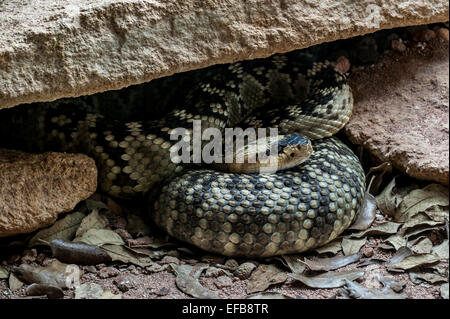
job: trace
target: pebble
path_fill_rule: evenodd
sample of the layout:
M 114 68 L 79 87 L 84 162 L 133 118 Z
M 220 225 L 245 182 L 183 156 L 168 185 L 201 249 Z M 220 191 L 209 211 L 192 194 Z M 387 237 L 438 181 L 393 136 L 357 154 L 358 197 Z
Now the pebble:
M 87 265 L 89 266 L 85 266 L 84 269 L 86 271 L 92 273 L 96 273 L 97 271 L 96 267 L 92 265 Z
M 229 287 L 233 285 L 233 282 L 231 278 L 227 276 L 219 276 L 214 283 L 215 284 L 217 288 L 221 289 L 222 288 Z
M 108 278 L 115 277 L 119 275 L 120 273 L 121 272 L 117 269 L 113 267 L 105 267 L 99 270 L 98 276 L 103 279 Z
M 336 61 L 335 66 L 335 68 L 339 71 L 344 74 L 346 73 L 350 70 L 351 64 L 348 58 L 344 56 L 339 56 Z
M 160 264 L 168 264 L 173 263 L 177 265 L 181 264 L 180 263 L 180 261 L 177 257 L 169 256 L 164 256 L 159 263 Z
M 445 28 L 440 28 L 437 30 L 437 34 L 439 38 L 443 40 L 448 42 L 449 40 L 449 30 Z
M 30 250 L 26 250 L 22 253 L 21 262 L 22 263 L 30 264 L 31 263 L 35 261 L 36 261 L 37 255 L 37 251 L 36 249 L 32 249 Z
M 406 51 L 407 48 L 404 43 L 400 40 L 392 40 L 391 42 L 391 46 L 394 51 L 402 52 Z
M 224 267 L 224 268 L 234 272 L 239 266 L 239 263 L 234 259 L 229 259 L 225 262 Z
M 256 267 L 256 265 L 250 262 L 244 262 L 236 269 L 235 274 L 237 277 L 243 280 L 248 279 L 253 271 Z
M 231 276 L 231 273 L 224 269 L 215 267 L 208 267 L 205 272 L 204 276 L 207 277 L 211 277 L 215 278 L 218 277 L 222 275 L 227 275 Z
M 118 289 L 123 292 L 127 292 L 128 290 L 133 289 L 136 285 L 135 281 L 130 276 L 124 275 L 126 276 L 121 276 L 115 279 L 114 282 Z
M 155 294 L 159 296 L 163 296 L 167 295 L 170 291 L 170 289 L 166 287 L 162 287 L 162 288 L 155 292 Z

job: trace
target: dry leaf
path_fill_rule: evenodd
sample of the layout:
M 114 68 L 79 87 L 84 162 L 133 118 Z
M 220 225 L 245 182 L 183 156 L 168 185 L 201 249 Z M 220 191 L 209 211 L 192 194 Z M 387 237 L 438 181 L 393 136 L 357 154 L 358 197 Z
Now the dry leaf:
M 91 211 L 95 210 L 104 209 L 108 209 L 107 205 L 101 201 L 89 198 L 85 200 L 86 207 Z
M 442 285 L 441 285 L 440 289 L 440 293 L 443 299 L 449 299 L 449 284 L 447 283 Z
M 153 261 L 149 257 L 145 256 L 140 256 L 124 247 L 126 246 L 105 244 L 101 247 L 112 259 L 112 261 L 120 261 L 124 263 L 131 263 L 141 267 L 146 267 L 152 265 Z
M 377 279 L 382 283 L 384 287 L 389 288 L 396 292 L 400 292 L 405 287 L 406 283 L 405 281 L 400 281 L 396 280 L 392 277 L 382 276 L 384 275 L 378 274 L 377 275 Z
M 390 222 L 384 222 L 386 223 L 379 224 L 366 230 L 356 233 L 351 234 L 347 237 L 358 238 L 360 238 L 364 236 L 371 235 L 383 235 L 396 234 L 401 224 L 400 223 Z
M 9 276 L 9 280 L 8 285 L 9 285 L 9 289 L 13 292 L 17 291 L 21 289 L 24 283 L 17 278 L 12 272 Z
M 315 249 L 319 254 L 328 253 L 336 254 L 342 249 L 341 245 L 341 241 L 340 239 L 336 239 L 331 242 L 327 244 L 326 245 Z
M 45 295 L 49 299 L 61 299 L 65 296 L 64 295 L 63 291 L 58 287 L 49 285 L 39 284 L 33 283 L 26 288 L 26 295 L 29 296 L 40 296 Z
M 218 299 L 219 297 L 215 292 L 208 289 L 202 286 L 198 280 L 203 270 L 207 268 L 206 266 L 201 267 L 195 270 L 193 266 L 187 265 L 179 265 L 171 264 L 171 266 L 177 274 L 176 280 L 176 284 L 179 289 L 185 293 L 195 298 L 208 299 Z
M 427 273 L 409 272 L 409 276 L 412 282 L 416 284 L 420 284 L 424 281 L 428 282 L 433 284 L 439 282 L 448 282 L 448 278 L 440 275 L 438 274 L 431 273 Z
M 393 234 L 395 235 L 392 235 L 383 241 L 386 242 L 387 242 L 393 246 L 396 251 L 402 247 L 406 246 L 407 244 L 407 239 L 402 236 L 398 234 Z
M 404 198 L 396 210 L 394 217 L 395 220 L 399 222 L 405 222 L 418 213 L 423 212 L 428 209 L 434 206 L 449 206 L 449 192 L 447 188 L 439 184 L 430 184 L 422 189 L 417 189 L 413 190 L 407 195 Z
M 410 247 L 414 253 L 419 254 L 427 254 L 431 252 L 433 247 L 433 245 L 430 239 L 426 237 L 422 237 L 424 238 L 420 238 L 413 243 Z
M 405 258 L 403 260 L 391 265 L 388 269 L 389 270 L 407 270 L 415 268 L 421 266 L 430 265 L 435 263 L 439 261 L 440 259 L 436 256 L 432 254 L 420 254 L 416 255 L 412 255 Z
M 5 268 L 1 266 L 0 267 L 0 279 L 4 279 L 8 278 L 9 274 L 9 271 Z
M 405 299 L 406 296 L 396 293 L 389 288 L 385 287 L 381 289 L 373 288 L 367 288 L 357 283 L 346 280 L 345 287 L 348 291 L 351 297 L 362 299 Z
M 82 243 L 77 243 L 69 242 L 58 239 L 55 239 L 50 242 L 50 246 L 52 251 L 53 256 L 62 262 L 66 263 L 82 265 L 92 265 L 109 262 L 111 261 L 111 257 L 106 253 L 102 250 L 96 246 L 89 245 Z
M 288 276 L 296 280 L 300 281 L 309 287 L 314 288 L 336 288 L 344 286 L 347 280 L 352 281 L 357 279 L 363 276 L 365 272 L 362 270 L 354 270 L 350 271 L 346 271 L 336 272 L 331 271 L 315 276 L 309 277 L 304 275 L 294 274 L 288 274 Z
M 369 258 L 371 259 L 367 259 L 357 264 L 357 267 L 362 267 L 374 264 L 381 264 L 385 262 L 385 260 L 376 258 Z
M 53 263 L 46 267 L 34 266 L 23 264 L 18 267 L 13 268 L 13 271 L 19 279 L 29 284 L 34 283 L 44 284 L 54 286 L 61 288 L 71 288 L 75 282 L 79 281 L 80 271 L 79 267 L 76 265 L 70 265 L 61 263 L 56 260 Z
M 376 196 L 376 203 L 381 212 L 387 215 L 392 216 L 395 214 L 395 210 L 402 200 L 401 195 L 397 193 L 396 186 L 396 177 L 392 179 L 392 180 L 378 196 Z
M 404 233 L 410 230 L 411 229 L 422 226 L 435 226 L 444 224 L 444 222 L 431 220 L 426 214 L 422 213 L 417 213 L 417 214 L 413 216 L 407 221 L 403 224 L 400 230 L 400 232 Z
M 300 257 L 296 255 L 283 255 L 281 256 L 284 261 L 286 265 L 291 271 L 293 273 L 301 274 L 307 269 L 306 264 L 299 259 Z
M 318 271 L 325 271 L 334 270 L 340 268 L 357 261 L 362 257 L 362 253 L 359 253 L 348 256 L 339 256 L 328 258 L 319 258 L 315 260 L 311 260 L 305 259 L 304 262 L 311 270 Z
M 356 230 L 367 230 L 375 219 L 376 211 L 377 207 L 375 197 L 367 192 L 366 191 L 364 198 L 360 207 L 358 211 L 357 216 L 355 222 L 347 229 Z
M 172 246 L 176 246 L 175 244 L 167 241 L 163 239 L 150 237 L 148 236 L 143 236 L 145 237 L 140 237 L 135 239 L 131 239 L 127 240 L 127 245 L 130 247 L 150 247 L 156 249 L 158 249 L 162 247 Z
M 111 230 L 103 229 L 90 229 L 83 233 L 81 237 L 78 237 L 73 240 L 75 242 L 81 242 L 89 245 L 98 246 L 102 246 L 106 244 L 117 245 L 124 245 L 125 243 L 119 234 Z
M 81 237 L 84 233 L 90 229 L 106 229 L 109 224 L 107 220 L 104 216 L 99 215 L 98 210 L 94 209 L 90 214 L 83 218 L 83 219 L 81 223 L 76 232 L 76 237 Z
M 286 273 L 281 270 L 273 265 L 267 265 L 261 264 L 253 271 L 248 283 L 247 290 L 248 293 L 260 292 L 266 290 L 270 285 L 282 283 L 286 281 L 287 277 Z
M 352 255 L 358 253 L 361 248 L 366 242 L 366 238 L 365 237 L 361 239 L 355 239 L 343 238 L 342 243 L 341 243 L 344 255 L 347 256 Z
M 407 257 L 412 255 L 413 253 L 411 249 L 405 246 L 401 247 L 400 247 L 387 264 L 387 268 L 389 269 L 406 258 Z
M 55 222 L 51 227 L 43 229 L 33 236 L 29 242 L 30 247 L 37 245 L 42 245 L 44 241 L 49 242 L 53 239 L 61 239 L 69 241 L 73 239 L 78 228 L 82 220 L 86 216 L 80 212 L 75 212 L 68 215 L 62 219 Z
M 432 248 L 432 253 L 438 256 L 442 260 L 449 259 L 449 241 L 450 240 L 446 239 L 439 245 L 437 245 Z

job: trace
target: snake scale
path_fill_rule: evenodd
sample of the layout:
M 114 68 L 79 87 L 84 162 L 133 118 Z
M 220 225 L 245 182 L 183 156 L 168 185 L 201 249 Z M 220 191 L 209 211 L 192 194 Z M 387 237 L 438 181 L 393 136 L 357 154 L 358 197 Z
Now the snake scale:
M 126 105 L 126 111 L 137 114 L 137 119 L 128 121 L 119 108 L 104 100 L 69 99 L 0 111 L 1 133 L 8 142 L 17 141 L 26 150 L 56 150 L 86 153 L 94 158 L 99 169 L 99 184 L 102 191 L 116 197 L 135 198 L 157 188 L 159 193 L 149 207 L 156 224 L 175 238 L 195 245 L 205 250 L 229 256 L 265 257 L 300 252 L 323 245 L 335 238 L 349 226 L 361 204 L 365 185 L 364 172 L 357 158 L 347 146 L 332 136 L 346 124 L 352 112 L 353 105 L 352 94 L 344 76 L 329 63 L 292 53 L 262 59 L 214 66 L 202 70 L 183 84 L 171 85 L 170 78 L 158 88 L 161 102 L 167 100 L 166 93 L 176 96 L 163 107 L 165 116 L 153 120 L 151 108 L 146 107 L 144 111 L 134 110 L 132 105 Z M 208 167 L 196 167 L 171 162 L 169 151 L 175 142 L 169 139 L 170 132 L 177 127 L 192 127 L 193 120 L 200 120 L 203 128 L 247 127 L 262 128 L 275 127 L 283 134 L 296 132 L 312 140 L 314 152 L 308 160 L 295 167 L 269 174 L 241 174 L 217 171 Z M 108 113 L 119 113 L 118 118 L 110 118 Z M 189 89 L 182 89 L 188 81 L 191 85 Z

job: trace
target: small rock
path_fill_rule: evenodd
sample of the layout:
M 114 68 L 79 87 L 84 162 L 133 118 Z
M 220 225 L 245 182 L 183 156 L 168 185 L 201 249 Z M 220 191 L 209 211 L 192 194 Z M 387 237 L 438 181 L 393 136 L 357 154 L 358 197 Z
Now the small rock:
M 449 30 L 445 28 L 439 28 L 436 33 L 437 33 L 438 37 L 443 40 L 448 42 L 449 40 Z
M 105 267 L 101 269 L 98 274 L 99 277 L 104 279 L 118 276 L 120 273 L 121 272 L 117 269 L 113 267 Z
M 140 270 L 138 266 L 137 268 L 135 265 L 130 265 L 128 268 L 128 269 L 131 273 L 135 275 L 139 275 L 140 274 Z
M 400 52 L 402 52 L 406 51 L 407 48 L 404 43 L 400 40 L 392 40 L 391 42 L 391 46 L 393 50 Z
M 163 296 L 167 295 L 170 291 L 170 289 L 166 287 L 164 287 L 155 292 L 155 294 L 159 296 Z
M 250 262 L 244 262 L 236 269 L 235 274 L 237 277 L 243 280 L 248 279 L 253 271 L 256 267 L 256 265 Z
M 147 272 L 147 273 L 151 273 L 158 272 L 162 270 L 162 266 L 160 264 L 156 263 L 152 264 L 152 265 L 145 268 Z
M 92 273 L 96 273 L 97 271 L 96 267 L 92 265 L 87 265 L 89 266 L 85 266 L 84 269 L 86 271 Z
M 164 256 L 159 263 L 162 265 L 163 264 L 168 264 L 173 263 L 178 265 L 180 264 L 180 260 L 178 258 L 171 256 Z
M 417 31 L 414 35 L 413 40 L 418 42 L 425 41 L 427 42 L 436 37 L 436 33 L 434 31 L 427 28 L 425 29 L 421 29 Z
M 227 275 L 231 276 L 231 273 L 228 271 L 224 269 L 215 267 L 208 267 L 205 272 L 204 275 L 206 277 L 211 277 L 215 278 L 220 276 L 223 275 Z
M 362 246 L 361 251 L 365 257 L 372 257 L 374 254 L 373 248 L 367 247 L 363 247 Z
M 2 203 L 0 223 L 0 236 L 9 236 L 17 234 L 28 233 L 40 228 L 48 226 L 55 222 L 59 213 L 72 211 L 79 201 L 86 199 L 97 189 L 97 170 L 94 160 L 85 155 L 79 154 L 59 153 L 51 152 L 40 154 L 33 154 L 10 150 L 0 149 L 0 203 Z
M 114 282 L 119 290 L 123 292 L 126 292 L 131 289 L 135 288 L 136 284 L 136 283 L 133 277 L 125 275 L 126 276 L 121 276 L 115 279 Z
M 226 276 L 219 276 L 214 283 L 219 289 L 232 286 L 233 282 L 230 277 Z
M 95 265 L 95 267 L 99 270 L 107 266 L 105 265 L 107 264 L 102 263 L 100 264 Z
M 346 73 L 350 70 L 351 64 L 348 58 L 344 56 L 339 56 L 336 61 L 335 64 L 335 68 L 339 71 L 344 74 Z
M 239 266 L 239 263 L 234 259 L 229 259 L 225 262 L 224 267 L 224 268 L 234 272 Z

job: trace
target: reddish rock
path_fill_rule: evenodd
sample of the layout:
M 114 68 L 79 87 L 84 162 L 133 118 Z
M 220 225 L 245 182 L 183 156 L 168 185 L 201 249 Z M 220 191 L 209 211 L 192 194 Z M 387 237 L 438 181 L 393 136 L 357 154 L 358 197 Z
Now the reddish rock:
M 353 72 L 350 78 L 350 84 L 353 90 L 355 104 L 353 114 L 345 130 L 347 135 L 352 143 L 361 145 L 381 162 L 389 161 L 398 169 L 415 178 L 433 181 L 447 185 L 449 181 L 449 54 L 448 42 L 433 41 L 427 49 L 419 53 L 413 51 L 392 57 L 385 57 L 384 61 L 371 68 L 363 68 Z
M 97 186 L 97 171 L 94 160 L 84 155 L 48 152 L 43 154 L 31 154 L 12 150 L 0 149 L 0 236 L 6 236 L 31 232 L 39 228 L 48 226 L 55 222 L 59 213 L 71 211 L 79 201 L 86 199 L 93 194 Z

